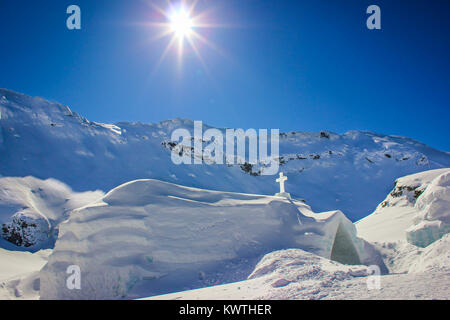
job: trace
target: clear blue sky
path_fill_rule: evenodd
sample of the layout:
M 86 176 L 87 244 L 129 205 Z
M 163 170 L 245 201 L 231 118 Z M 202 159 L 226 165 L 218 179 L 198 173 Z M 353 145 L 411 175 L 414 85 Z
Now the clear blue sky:
M 94 121 L 105 122 L 130 121 L 152 122 L 179 117 L 203 121 L 214 126 L 242 128 L 279 128 L 283 131 L 317 131 L 325 129 L 340 133 L 355 129 L 366 130 L 412 137 L 439 149 L 450 151 L 449 131 L 450 99 L 450 0 L 369 0 L 284 0 L 199 0 L 198 11 L 208 10 L 207 21 L 227 27 L 197 30 L 219 49 L 198 45 L 207 71 L 191 49 L 184 52 L 181 69 L 177 63 L 176 53 L 171 50 L 155 72 L 155 67 L 169 39 L 151 40 L 159 30 L 138 23 L 162 20 L 156 11 L 143 0 L 122 0 L 0 0 L 0 86 L 31 95 L 37 95 L 69 105 L 75 111 Z M 66 7 L 72 4 L 80 5 L 82 12 L 82 31 L 69 31 L 66 27 Z M 382 30 L 371 31 L 366 28 L 366 8 L 371 4 L 380 5 L 382 13 Z M 164 1 L 153 1 L 163 6 Z

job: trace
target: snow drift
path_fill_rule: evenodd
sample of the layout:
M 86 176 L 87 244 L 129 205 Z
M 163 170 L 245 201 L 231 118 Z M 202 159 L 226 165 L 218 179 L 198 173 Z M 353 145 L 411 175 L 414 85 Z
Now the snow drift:
M 221 192 L 190 188 L 154 180 L 137 180 L 122 185 L 109 192 L 98 202 L 74 211 L 69 220 L 60 226 L 60 235 L 48 263 L 41 272 L 41 299 L 70 299 L 127 298 L 142 297 L 242 280 L 250 274 L 259 258 L 275 249 L 298 248 L 345 263 L 356 264 L 371 262 L 376 259 L 366 248 L 366 243 L 356 237 L 356 228 L 339 210 L 315 215 L 304 202 L 269 196 Z M 81 290 L 69 290 L 66 286 L 66 268 L 71 265 L 79 265 L 82 275 Z

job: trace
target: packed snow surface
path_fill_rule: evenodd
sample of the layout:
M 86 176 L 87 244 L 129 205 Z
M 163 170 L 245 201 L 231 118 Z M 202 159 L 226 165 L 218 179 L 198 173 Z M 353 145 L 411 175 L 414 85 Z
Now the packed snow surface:
M 39 98 L 31 97 L 0 88 L 0 174 L 4 176 L 33 176 L 41 179 L 54 178 L 67 184 L 76 191 L 84 191 L 100 189 L 106 192 L 119 185 L 136 179 L 149 178 L 205 189 L 271 195 L 279 191 L 274 181 L 275 177 L 259 175 L 262 164 L 248 165 L 175 165 L 171 160 L 171 151 L 179 141 L 171 141 L 171 133 L 178 128 L 185 128 L 193 133 L 193 120 L 176 119 L 155 124 L 129 123 L 103 124 L 90 121 L 62 105 Z M 280 157 L 276 159 L 280 163 L 280 168 L 289 178 L 285 188 L 294 198 L 306 200 L 316 212 L 338 209 L 346 213 L 353 222 L 369 215 L 392 187 L 392 181 L 399 177 L 425 170 L 450 167 L 450 153 L 436 150 L 412 139 L 369 132 L 351 131 L 341 135 L 324 131 L 319 133 L 303 132 L 280 133 Z M 200 154 L 194 154 L 190 146 L 183 146 L 190 156 L 202 158 Z
M 382 275 L 378 279 L 373 277 L 366 266 L 348 266 L 320 257 L 298 249 L 281 250 L 266 255 L 258 264 L 247 280 L 228 284 L 152 297 L 147 299 L 160 300 L 259 300 L 280 300 L 287 299 L 302 300 L 335 299 L 357 300 L 364 299 L 448 299 L 450 295 L 450 255 L 450 236 L 449 234 L 423 251 L 422 256 L 418 255 L 408 260 L 412 265 L 408 273 Z

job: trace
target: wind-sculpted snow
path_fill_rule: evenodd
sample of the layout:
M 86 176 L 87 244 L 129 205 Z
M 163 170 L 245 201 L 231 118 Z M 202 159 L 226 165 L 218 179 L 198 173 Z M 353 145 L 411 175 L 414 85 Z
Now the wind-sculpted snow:
M 171 133 L 178 128 L 187 128 L 192 134 L 194 121 L 177 119 L 154 124 L 130 123 L 103 124 L 90 121 L 71 111 L 68 107 L 39 98 L 34 98 L 0 88 L 0 174 L 4 176 L 34 176 L 41 179 L 54 178 L 67 184 L 76 191 L 100 190 L 107 191 L 125 182 L 137 179 L 150 178 L 205 189 L 248 193 L 275 194 L 279 190 L 272 176 L 254 176 L 260 164 L 253 165 L 174 165 L 171 160 Z M 323 211 L 339 209 L 346 213 L 352 220 L 358 220 L 372 211 L 392 187 L 392 182 L 399 177 L 429 169 L 450 167 L 450 155 L 427 146 L 411 139 L 368 132 L 351 131 L 341 135 L 324 131 L 319 133 L 293 132 L 280 134 L 280 170 L 289 177 L 285 187 L 293 197 L 306 200 L 316 211 Z
M 60 226 L 60 235 L 48 263 L 41 273 L 41 299 L 70 299 L 127 298 L 142 297 L 229 282 L 243 280 L 249 275 L 260 257 L 277 249 L 297 248 L 350 264 L 368 263 L 376 259 L 366 249 L 366 244 L 355 236 L 356 231 L 352 223 L 339 211 L 314 214 L 308 206 L 302 202 L 268 196 L 219 192 L 185 187 L 155 180 L 137 180 L 122 185 L 107 193 L 101 201 L 73 211 L 69 220 Z M 81 290 L 69 290 L 66 286 L 67 268 L 72 265 L 80 266 L 81 273 Z
M 415 273 L 436 271 L 445 272 L 446 274 L 450 274 L 450 234 L 446 233 L 443 237 L 429 245 L 425 248 L 420 251 L 419 257 L 411 265 L 408 271 L 410 273 Z
M 414 225 L 407 229 L 406 233 L 408 241 L 409 242 L 418 246 L 425 247 L 439 239 L 444 235 L 450 232 L 450 169 L 434 179 L 427 187 L 421 196 L 418 198 L 415 206 L 418 211 L 414 219 Z
M 381 242 L 407 241 L 412 244 L 421 247 L 426 247 L 446 234 L 450 232 L 450 169 L 432 170 L 400 178 L 396 182 L 394 189 L 378 207 L 374 213 L 356 223 L 359 235 L 368 241 Z

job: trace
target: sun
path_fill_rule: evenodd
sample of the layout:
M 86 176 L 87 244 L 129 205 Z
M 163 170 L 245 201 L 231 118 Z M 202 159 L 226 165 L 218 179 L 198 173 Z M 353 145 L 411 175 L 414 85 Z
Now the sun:
M 189 14 L 189 13 L 185 8 L 180 8 L 169 16 L 170 25 L 170 29 L 177 37 L 182 39 L 191 35 L 193 30 L 194 24 L 192 19 Z
M 211 23 L 209 14 L 210 10 L 198 12 L 197 4 L 200 0 L 182 0 L 179 2 L 173 2 L 168 0 L 168 7 L 162 8 L 156 5 L 153 0 L 148 4 L 157 12 L 159 17 L 164 21 L 150 21 L 143 24 L 158 28 L 161 30 L 154 38 L 154 40 L 168 37 L 169 41 L 160 58 L 155 67 L 156 70 L 168 53 L 175 49 L 177 53 L 178 57 L 179 66 L 181 66 L 183 57 L 186 53 L 186 42 L 191 50 L 188 52 L 194 52 L 206 71 L 206 65 L 201 56 L 199 50 L 199 45 L 203 44 L 221 53 L 216 46 L 203 35 L 201 31 L 203 29 L 217 28 L 223 26 L 215 23 Z

